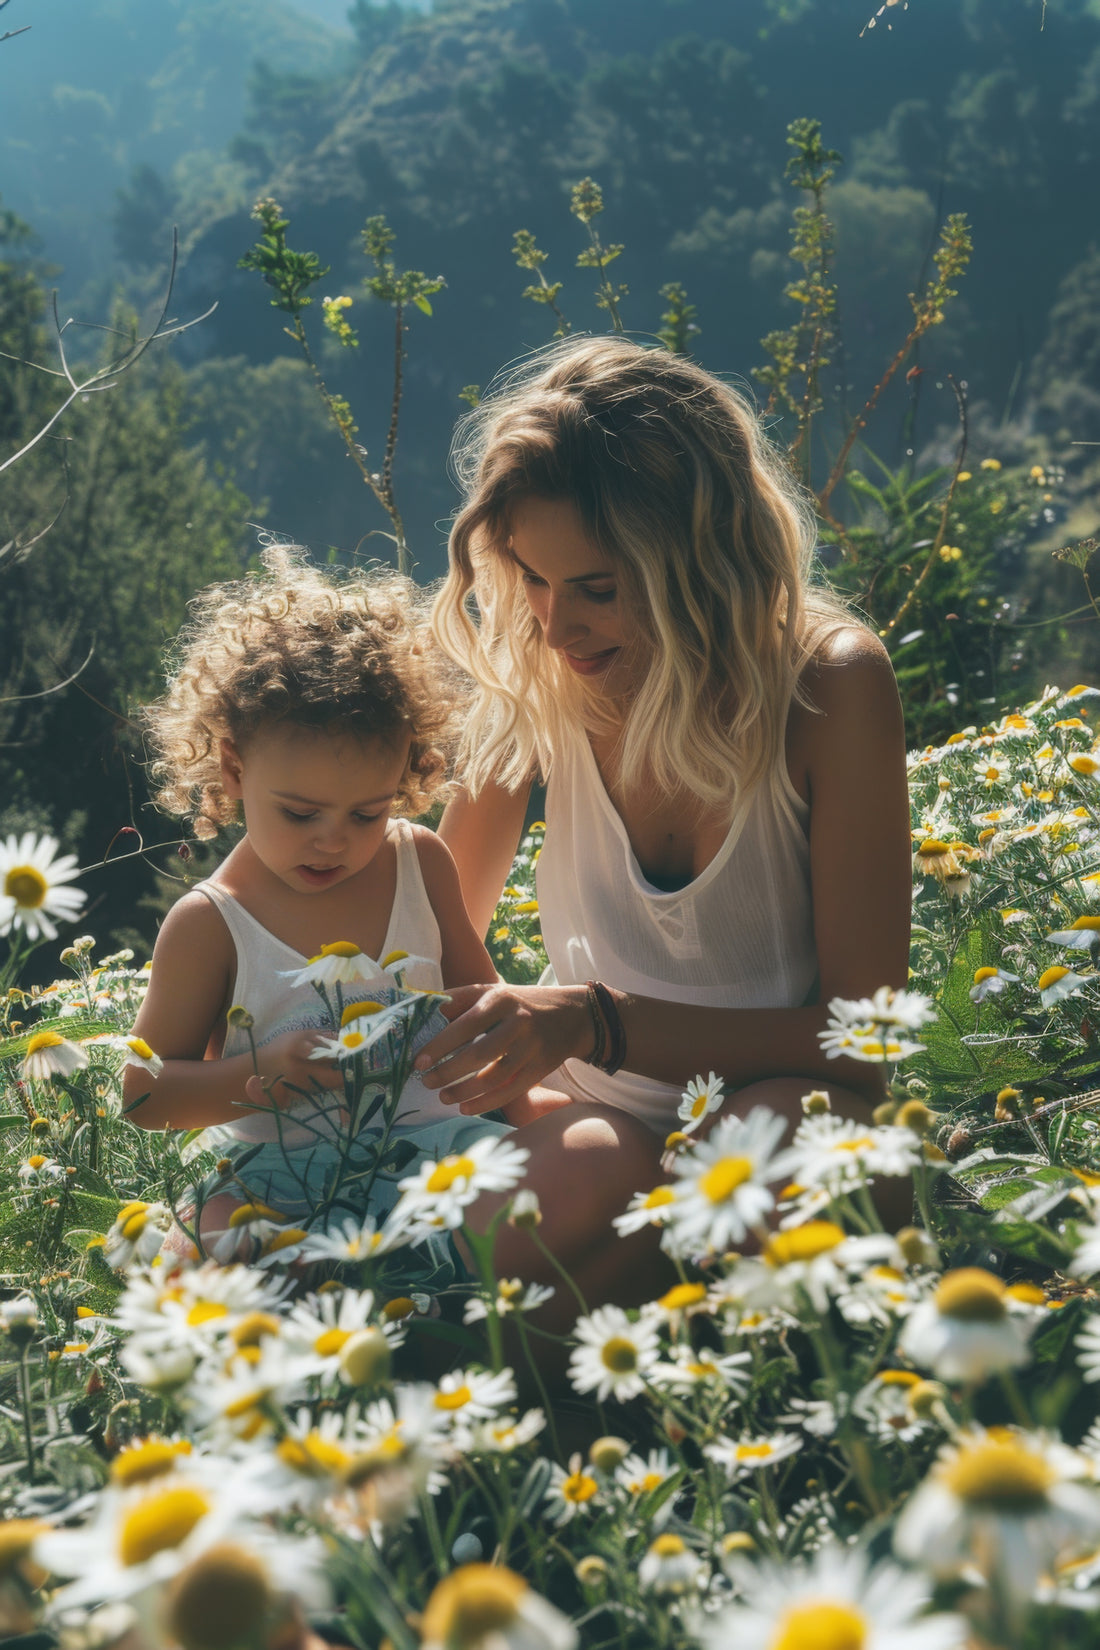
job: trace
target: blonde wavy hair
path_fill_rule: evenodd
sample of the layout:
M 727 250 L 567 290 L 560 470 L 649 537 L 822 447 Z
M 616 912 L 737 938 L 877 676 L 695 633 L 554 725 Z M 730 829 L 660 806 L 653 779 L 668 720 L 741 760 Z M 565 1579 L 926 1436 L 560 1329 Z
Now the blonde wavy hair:
M 457 705 L 455 674 L 430 643 L 424 594 L 408 579 L 386 572 L 344 577 L 309 566 L 298 548 L 279 544 L 264 551 L 264 572 L 203 590 L 191 603 L 189 617 L 171 651 L 167 692 L 143 710 L 142 719 L 153 757 L 151 773 L 160 786 L 154 802 L 167 812 L 190 819 L 195 836 L 207 840 L 236 817 L 236 803 L 224 794 L 220 777 L 220 741 L 226 737 L 242 749 L 259 729 L 275 724 L 386 739 L 411 735 L 409 754 L 393 806 L 396 813 L 420 814 L 443 784 Z
M 645 348 L 620 337 L 569 339 L 540 352 L 507 375 L 459 426 L 451 459 L 465 499 L 450 531 L 449 571 L 436 600 L 432 626 L 442 647 L 473 679 L 474 697 L 459 749 L 459 775 L 474 794 L 491 778 L 514 790 L 538 772 L 547 777 L 571 727 L 616 732 L 615 777 L 626 786 L 653 782 L 668 795 L 689 791 L 707 806 L 729 808 L 768 776 L 782 756 L 788 711 L 806 663 L 837 630 L 863 623 L 823 581 L 813 581 L 815 522 L 810 504 L 742 394 L 693 363 L 661 348 Z M 545 646 L 508 546 L 514 507 L 531 497 L 572 501 L 590 538 L 613 563 L 620 601 L 646 665 L 642 684 L 627 702 L 609 706 Z

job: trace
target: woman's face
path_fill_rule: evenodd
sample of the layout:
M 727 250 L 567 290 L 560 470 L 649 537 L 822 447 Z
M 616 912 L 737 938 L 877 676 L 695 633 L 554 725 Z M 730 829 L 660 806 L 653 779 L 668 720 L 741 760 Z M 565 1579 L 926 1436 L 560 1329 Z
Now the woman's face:
M 637 646 L 628 646 L 622 603 L 613 564 L 586 533 L 578 511 L 570 501 L 532 497 L 521 501 L 513 510 L 508 552 L 519 567 L 528 604 L 542 631 L 544 641 L 571 670 L 599 692 L 615 697 L 629 691 L 635 683 L 638 666 Z

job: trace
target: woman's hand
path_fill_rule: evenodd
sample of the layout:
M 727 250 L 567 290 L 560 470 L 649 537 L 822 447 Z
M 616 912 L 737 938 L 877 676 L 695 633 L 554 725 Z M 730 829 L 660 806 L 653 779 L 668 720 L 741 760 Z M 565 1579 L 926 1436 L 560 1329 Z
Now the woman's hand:
M 526 1093 L 568 1058 L 586 1059 L 593 1051 L 595 1037 L 584 986 L 550 987 L 499 985 L 456 987 L 442 1011 L 451 1024 L 428 1043 L 414 1061 L 414 1070 L 428 1088 L 441 1090 L 440 1098 L 470 1116 L 507 1105 Z

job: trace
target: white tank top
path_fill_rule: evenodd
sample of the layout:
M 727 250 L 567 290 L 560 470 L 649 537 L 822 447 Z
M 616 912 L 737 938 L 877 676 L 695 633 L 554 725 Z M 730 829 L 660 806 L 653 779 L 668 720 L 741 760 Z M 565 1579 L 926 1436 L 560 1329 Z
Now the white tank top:
M 254 1020 L 252 1035 L 258 1048 L 290 1030 L 329 1026 L 329 1021 L 316 990 L 309 984 L 295 987 L 285 974 L 304 968 L 307 958 L 271 933 L 216 881 L 205 880 L 194 885 L 216 908 L 233 937 L 236 953 L 236 974 L 231 1000 L 248 1009 Z M 390 837 L 396 848 L 397 870 L 394 898 L 381 957 L 398 948 L 430 960 L 407 970 L 407 984 L 421 990 L 442 990 L 441 938 L 436 918 L 427 896 L 411 826 L 404 818 L 391 821 Z M 203 1130 L 198 1143 L 210 1151 L 234 1141 L 263 1141 L 277 1138 L 276 1125 L 267 1112 L 250 1112 L 242 1106 L 238 1119 Z M 454 1108 L 444 1106 L 436 1093 L 411 1076 L 402 1093 L 401 1122 L 416 1125 L 454 1117 Z M 283 1112 L 290 1121 L 297 1112 L 314 1120 L 310 1130 L 289 1123 L 283 1130 L 284 1143 L 292 1149 L 316 1144 L 317 1105 L 305 1100 Z M 227 1030 L 222 1058 L 249 1052 L 249 1033 L 230 1025 Z M 441 1018 L 430 1030 L 419 1033 L 420 1042 L 444 1028 Z
M 809 807 L 793 789 L 784 760 L 736 813 L 723 844 L 703 872 L 680 891 L 661 892 L 644 879 L 622 820 L 607 793 L 585 732 L 576 730 L 554 764 L 547 790 L 545 842 L 535 870 L 540 922 L 553 977 L 564 986 L 594 978 L 636 995 L 715 1008 L 790 1008 L 812 1001 L 818 984 L 812 913 L 808 833 Z M 682 1088 L 623 1070 L 611 1076 L 571 1059 L 546 1081 L 579 1099 L 600 1102 L 631 1112 L 662 1136 L 675 1127 Z M 686 1051 L 685 1081 L 696 1072 Z

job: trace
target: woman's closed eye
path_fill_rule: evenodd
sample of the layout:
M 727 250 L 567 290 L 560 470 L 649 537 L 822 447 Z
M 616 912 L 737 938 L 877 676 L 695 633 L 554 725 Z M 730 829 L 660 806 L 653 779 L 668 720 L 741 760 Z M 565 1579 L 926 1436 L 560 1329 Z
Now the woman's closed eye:
M 584 585 L 577 587 L 579 593 L 587 599 L 598 604 L 605 604 L 613 600 L 617 593 L 615 588 L 596 590 Z M 532 587 L 545 587 L 546 581 L 533 574 L 525 572 L 522 575 L 522 582 L 526 585 Z

